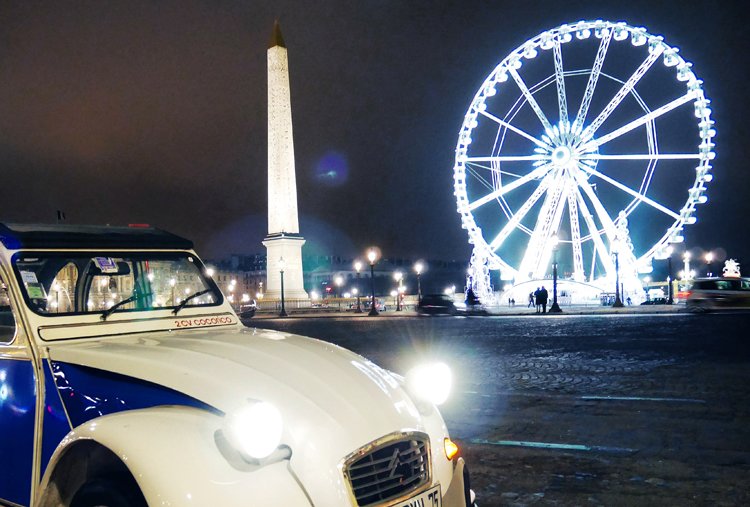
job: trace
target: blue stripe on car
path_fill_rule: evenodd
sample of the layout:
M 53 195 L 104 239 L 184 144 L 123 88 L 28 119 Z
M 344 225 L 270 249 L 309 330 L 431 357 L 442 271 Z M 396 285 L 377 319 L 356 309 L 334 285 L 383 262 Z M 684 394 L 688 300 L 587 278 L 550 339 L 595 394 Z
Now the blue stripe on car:
M 72 425 L 76 427 L 96 417 L 122 411 L 146 408 L 163 405 L 178 405 L 194 407 L 222 415 L 222 412 L 209 405 L 183 393 L 160 385 L 135 378 L 90 367 L 55 361 L 50 361 L 52 372 Z

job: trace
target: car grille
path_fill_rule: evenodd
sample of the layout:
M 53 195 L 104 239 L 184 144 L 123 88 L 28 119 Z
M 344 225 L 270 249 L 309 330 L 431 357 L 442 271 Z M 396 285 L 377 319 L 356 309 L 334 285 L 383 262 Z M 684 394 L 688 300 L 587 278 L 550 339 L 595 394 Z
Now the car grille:
M 430 481 L 429 439 L 427 435 L 422 433 L 399 434 L 386 437 L 386 441 L 381 443 L 375 442 L 365 447 L 348 459 L 344 469 L 345 475 L 348 479 L 358 506 L 362 507 L 383 503 L 403 497 L 413 492 Z

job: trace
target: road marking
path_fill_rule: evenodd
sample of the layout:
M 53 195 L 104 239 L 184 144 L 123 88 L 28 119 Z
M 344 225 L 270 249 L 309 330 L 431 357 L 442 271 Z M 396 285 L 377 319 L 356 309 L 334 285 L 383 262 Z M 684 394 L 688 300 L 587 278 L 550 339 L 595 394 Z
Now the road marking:
M 681 403 L 706 404 L 706 400 L 686 398 L 664 397 L 615 396 L 601 395 L 588 395 L 572 396 L 561 394 L 535 393 L 499 392 L 495 393 L 481 393 L 474 391 L 464 391 L 458 394 L 473 395 L 485 398 L 504 397 L 509 397 L 514 396 L 521 397 L 544 398 L 563 398 L 568 397 L 588 401 L 639 401 L 658 402 Z
M 539 448 L 557 450 L 568 450 L 588 452 L 628 453 L 634 453 L 638 451 L 637 449 L 626 448 L 607 446 L 590 446 L 579 444 L 553 443 L 530 441 L 521 441 L 507 440 L 491 441 L 484 439 L 470 439 L 469 442 L 473 444 L 478 444 L 502 446 L 518 447 Z
M 685 398 L 654 397 L 644 397 L 622 396 L 599 396 L 591 395 L 589 396 L 580 396 L 579 398 L 584 400 L 603 401 L 642 401 L 665 402 L 688 403 L 706 404 L 705 400 Z

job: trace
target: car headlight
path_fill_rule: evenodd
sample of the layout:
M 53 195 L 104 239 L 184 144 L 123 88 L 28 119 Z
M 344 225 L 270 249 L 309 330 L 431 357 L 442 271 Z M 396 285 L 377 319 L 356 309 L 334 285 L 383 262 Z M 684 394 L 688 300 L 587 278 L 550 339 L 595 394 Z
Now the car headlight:
M 283 427 L 281 415 L 273 405 L 260 401 L 254 401 L 249 404 L 240 408 L 228 416 L 225 425 L 225 433 L 228 440 L 237 450 L 252 458 L 260 460 L 270 455 L 280 445 Z
M 421 365 L 411 370 L 406 377 L 406 383 L 408 391 L 420 401 L 427 402 L 436 405 L 440 405 L 446 401 L 450 393 L 452 381 L 452 374 L 450 369 L 445 363 L 433 363 L 435 364 Z

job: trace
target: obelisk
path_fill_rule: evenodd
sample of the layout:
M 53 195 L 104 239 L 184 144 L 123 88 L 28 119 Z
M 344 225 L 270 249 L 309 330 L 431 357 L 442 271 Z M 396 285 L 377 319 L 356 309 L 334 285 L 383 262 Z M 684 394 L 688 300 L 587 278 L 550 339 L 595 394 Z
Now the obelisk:
M 309 295 L 304 291 L 301 249 L 305 242 L 299 231 L 290 90 L 287 49 L 283 39 L 278 21 L 276 21 L 267 53 L 268 83 L 268 234 L 262 243 L 267 249 L 267 270 L 266 298 L 281 298 L 281 273 L 283 269 L 284 299 L 306 299 Z

